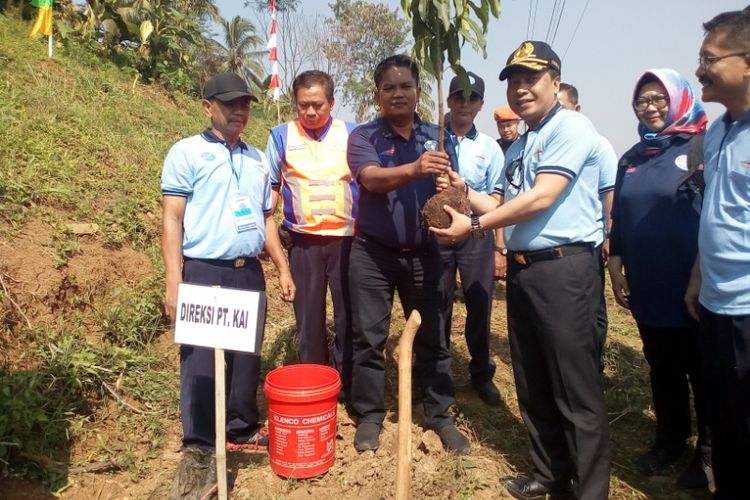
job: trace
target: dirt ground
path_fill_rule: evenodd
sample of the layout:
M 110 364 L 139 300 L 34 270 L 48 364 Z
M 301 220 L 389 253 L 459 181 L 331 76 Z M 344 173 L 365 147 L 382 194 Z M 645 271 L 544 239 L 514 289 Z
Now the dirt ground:
M 414 408 L 411 498 L 472 499 L 508 498 L 499 482 L 499 477 L 529 470 L 526 435 L 518 413 L 506 334 L 504 288 L 500 283 L 495 291 L 491 350 L 498 369 L 494 380 L 504 395 L 501 408 L 486 407 L 470 389 L 463 329 L 465 309 L 460 299 L 455 305 L 453 325 L 454 377 L 456 388 L 456 422 L 472 439 L 472 453 L 461 458 L 444 451 L 436 434 L 423 428 L 420 406 Z M 90 308 L 96 299 L 117 284 L 137 283 L 153 274 L 150 258 L 127 247 L 112 249 L 103 247 L 93 235 L 78 236 L 80 247 L 62 268 L 55 265 L 59 252 L 54 243 L 57 230 L 42 220 L 31 220 L 13 241 L 0 241 L 0 276 L 12 292 L 19 321 L 37 322 L 50 321 L 61 308 Z M 395 493 L 397 444 L 395 351 L 403 315 L 397 304 L 387 349 L 388 366 L 386 388 L 389 409 L 378 451 L 358 454 L 353 447 L 355 424 L 345 407 L 339 403 L 335 463 L 327 474 L 308 480 L 285 479 L 271 472 L 268 455 L 243 452 L 229 454 L 229 467 L 236 479 L 230 497 L 238 499 L 391 499 Z M 92 439 L 132 442 L 140 450 L 138 428 L 128 435 L 114 435 L 106 420 L 128 410 L 115 406 L 102 408 L 95 428 L 82 439 L 72 439 L 67 485 L 53 495 L 38 485 L 16 478 L 0 476 L 0 498 L 11 500 L 60 498 L 68 500 L 165 499 L 180 457 L 181 428 L 177 417 L 161 421 L 166 439 L 157 453 L 147 454 L 142 445 L 144 465 L 139 474 L 103 469 L 91 472 L 81 471 L 100 458 L 92 454 Z M 673 478 L 654 478 L 644 481 L 636 476 L 621 454 L 616 451 L 612 498 L 705 498 L 675 492 L 662 484 L 671 484 Z M 272 266 L 264 263 L 268 284 L 269 310 L 265 344 L 278 342 L 293 323 L 292 307 L 281 302 Z M 614 433 L 614 447 L 645 447 L 648 440 L 644 432 L 649 418 L 648 410 L 635 406 L 612 418 L 625 428 Z M 169 332 L 157 339 L 157 348 L 177 366 L 178 356 Z M 259 393 L 261 412 L 265 415 L 265 398 Z M 635 339 L 627 348 L 636 351 L 640 347 Z M 608 381 L 610 387 L 619 382 Z

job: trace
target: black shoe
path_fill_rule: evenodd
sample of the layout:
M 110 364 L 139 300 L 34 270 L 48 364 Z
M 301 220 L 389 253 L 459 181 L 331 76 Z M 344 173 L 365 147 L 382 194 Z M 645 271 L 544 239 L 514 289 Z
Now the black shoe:
M 705 445 L 700 445 L 695 448 L 693 456 L 688 466 L 680 475 L 677 480 L 678 487 L 682 488 L 700 490 L 713 489 L 713 476 L 711 456 L 711 446 Z
M 652 447 L 650 451 L 642 455 L 637 461 L 638 467 L 643 474 L 648 476 L 653 475 L 657 475 L 665 470 L 664 469 L 673 464 L 683 455 L 686 450 L 686 444 L 682 442 L 664 446 L 657 444 Z
M 190 447 L 182 449 L 182 458 L 179 464 L 168 496 L 169 500 L 199 499 L 210 493 L 216 484 L 216 477 L 215 456 L 212 449 Z
M 368 450 L 376 450 L 379 446 L 379 437 L 382 426 L 379 424 L 366 422 L 364 423 L 360 423 L 357 428 L 355 433 L 354 442 L 355 449 L 360 452 Z
M 511 496 L 518 499 L 525 500 L 545 499 L 554 500 L 567 500 L 573 498 L 570 488 L 552 488 L 545 486 L 533 478 L 508 476 L 500 479 L 503 485 Z
M 476 383 L 472 382 L 472 386 L 477 393 L 481 400 L 490 406 L 501 406 L 502 402 L 502 398 L 500 392 L 491 379 L 480 383 Z
M 460 432 L 455 425 L 451 424 L 437 430 L 437 433 L 447 451 L 451 451 L 459 455 L 464 455 L 469 453 L 471 449 L 471 445 L 469 439 Z

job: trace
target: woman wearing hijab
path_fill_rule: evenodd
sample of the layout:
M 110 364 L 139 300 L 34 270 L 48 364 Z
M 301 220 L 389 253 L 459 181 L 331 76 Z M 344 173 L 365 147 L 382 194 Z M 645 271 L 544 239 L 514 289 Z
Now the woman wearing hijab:
M 698 324 L 689 316 L 683 299 L 697 252 L 697 236 L 702 197 L 702 138 L 708 120 L 702 106 L 695 99 L 689 84 L 679 73 L 670 69 L 654 69 L 645 72 L 636 83 L 632 104 L 637 118 L 640 141 L 625 154 L 619 162 L 612 213 L 611 251 L 608 266 L 616 302 L 632 312 L 642 338 L 644 355 L 649 365 L 654 410 L 656 415 L 656 438 L 652 448 L 638 459 L 638 467 L 646 476 L 662 473 L 685 453 L 691 432 L 690 387 L 693 391 L 698 437 L 695 453 L 688 467 L 678 478 L 678 485 L 689 488 L 706 488 L 711 478 L 710 459 L 710 439 L 706 422 L 705 396 L 701 378 Z

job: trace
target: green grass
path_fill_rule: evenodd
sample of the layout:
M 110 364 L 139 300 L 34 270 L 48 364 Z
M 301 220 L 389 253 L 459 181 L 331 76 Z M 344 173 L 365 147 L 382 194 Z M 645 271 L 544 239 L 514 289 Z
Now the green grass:
M 147 474 L 147 461 L 160 452 L 167 421 L 177 422 L 178 375 L 176 363 L 153 343 L 166 331 L 162 313 L 163 273 L 159 251 L 159 180 L 163 159 L 170 146 L 179 139 L 199 132 L 208 125 L 198 101 L 154 87 L 133 84 L 133 72 L 100 59 L 84 46 L 57 46 L 54 58 L 48 60 L 45 41 L 28 39 L 28 24 L 0 13 L 0 113 L 5 123 L 0 139 L 0 240 L 9 242 L 19 235 L 30 220 L 43 220 L 50 228 L 49 248 L 54 252 L 54 267 L 63 274 L 70 260 L 82 253 L 82 240 L 65 228 L 71 222 L 97 223 L 96 243 L 112 250 L 128 246 L 151 258 L 155 275 L 138 284 L 113 281 L 104 288 L 87 288 L 74 282 L 65 283 L 73 292 L 59 302 L 53 319 L 30 318 L 31 329 L 13 302 L 14 282 L 5 280 L 7 291 L 0 289 L 0 471 L 40 479 L 53 490 L 65 486 L 74 442 L 98 442 L 89 454 L 97 460 L 109 460 L 136 477 Z M 264 110 L 257 108 L 244 139 L 262 149 L 271 122 L 265 119 Z M 96 439 L 105 424 L 109 435 L 122 435 L 123 439 Z M 126 438 L 138 432 L 138 446 Z M 0 261 L 0 277 L 7 271 Z

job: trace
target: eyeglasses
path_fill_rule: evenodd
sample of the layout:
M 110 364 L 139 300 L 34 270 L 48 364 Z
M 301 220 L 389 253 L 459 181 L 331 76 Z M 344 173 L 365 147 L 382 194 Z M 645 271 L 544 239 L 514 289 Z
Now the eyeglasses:
M 523 158 L 519 157 L 511 161 L 506 171 L 505 175 L 506 179 L 511 186 L 519 190 L 523 184 Z M 518 180 L 515 178 L 518 177 Z
M 720 60 L 730 57 L 741 56 L 747 55 L 747 52 L 734 52 L 736 53 L 731 53 L 720 56 L 700 55 L 698 59 L 699 67 L 704 71 L 708 69 L 712 65 Z
M 634 108 L 638 111 L 645 111 L 652 103 L 656 109 L 661 109 L 668 105 L 669 101 L 667 96 L 659 94 L 647 97 L 637 99 L 634 103 Z

